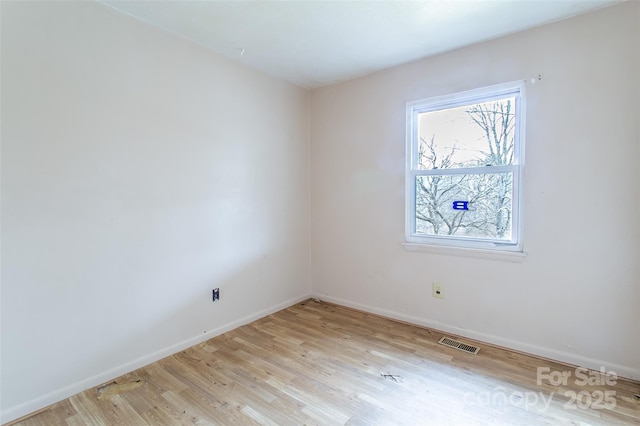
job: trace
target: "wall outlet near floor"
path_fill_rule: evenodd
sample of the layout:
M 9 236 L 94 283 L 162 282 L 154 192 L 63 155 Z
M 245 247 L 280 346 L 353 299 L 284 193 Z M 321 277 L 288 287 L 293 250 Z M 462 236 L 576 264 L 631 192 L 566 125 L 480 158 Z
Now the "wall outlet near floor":
M 212 290 L 212 301 L 214 302 L 219 300 L 219 288 L 216 288 Z
M 433 282 L 432 287 L 432 293 L 433 297 L 443 299 L 444 297 L 444 287 L 441 283 Z

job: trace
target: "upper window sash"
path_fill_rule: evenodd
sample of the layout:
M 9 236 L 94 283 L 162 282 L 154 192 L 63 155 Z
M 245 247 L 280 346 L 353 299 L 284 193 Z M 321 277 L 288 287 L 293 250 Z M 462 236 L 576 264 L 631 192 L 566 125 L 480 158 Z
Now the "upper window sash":
M 514 127 L 514 143 L 513 164 L 520 164 L 522 159 L 521 150 L 521 135 L 523 131 L 522 115 L 523 111 L 522 98 L 524 91 L 524 84 L 522 80 L 468 91 L 455 94 L 428 98 L 407 103 L 407 133 L 410 137 L 411 145 L 407 157 L 407 168 L 412 169 L 419 169 L 419 144 L 418 125 L 419 115 L 426 112 L 431 112 L 460 107 L 480 103 L 484 103 L 501 100 L 510 97 L 514 97 L 514 112 L 515 116 Z

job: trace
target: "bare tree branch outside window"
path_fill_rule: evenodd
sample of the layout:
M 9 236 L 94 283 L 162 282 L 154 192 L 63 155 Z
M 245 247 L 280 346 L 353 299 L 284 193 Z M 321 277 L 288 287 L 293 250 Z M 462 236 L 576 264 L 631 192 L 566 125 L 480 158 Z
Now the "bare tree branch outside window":
M 492 172 L 485 173 L 433 174 L 416 177 L 416 214 L 416 233 L 435 235 L 453 235 L 497 239 L 511 239 L 513 192 L 514 177 L 512 172 Z M 455 123 L 451 124 L 454 141 L 439 142 L 440 135 L 436 132 L 424 135 L 429 130 L 428 119 L 418 142 L 418 167 L 422 170 L 433 170 L 459 168 L 472 168 L 510 165 L 514 163 L 515 147 L 515 111 L 513 98 L 470 105 L 450 114 Z M 468 210 L 454 210 L 451 205 L 462 199 L 468 204 Z M 448 111 L 436 111 L 440 116 L 433 118 L 441 121 Z

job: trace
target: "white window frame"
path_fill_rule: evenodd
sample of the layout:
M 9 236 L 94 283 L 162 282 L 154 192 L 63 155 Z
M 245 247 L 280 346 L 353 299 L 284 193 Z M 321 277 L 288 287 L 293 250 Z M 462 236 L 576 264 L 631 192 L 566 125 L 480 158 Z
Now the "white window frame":
M 497 252 L 523 252 L 522 233 L 522 180 L 524 165 L 525 105 L 525 81 L 516 81 L 443 96 L 432 97 L 407 103 L 407 119 L 405 183 L 405 245 L 432 247 L 474 249 Z M 512 241 L 499 241 L 459 236 L 424 235 L 416 233 L 416 177 L 422 175 L 499 172 L 506 171 L 513 173 L 512 215 Z M 514 164 L 505 166 L 491 166 L 490 170 L 483 168 L 469 168 L 428 170 L 418 169 L 419 136 L 418 131 L 418 115 L 425 112 L 436 111 L 489 101 L 515 95 Z

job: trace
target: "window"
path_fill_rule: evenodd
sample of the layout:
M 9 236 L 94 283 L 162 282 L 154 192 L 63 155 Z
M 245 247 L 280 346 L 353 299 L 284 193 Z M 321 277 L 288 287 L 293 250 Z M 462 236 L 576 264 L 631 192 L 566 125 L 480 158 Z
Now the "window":
M 521 251 L 520 224 L 520 190 L 523 159 L 524 87 L 521 82 L 517 82 L 412 102 L 407 105 L 406 214 L 406 239 L 409 243 L 511 251 Z

